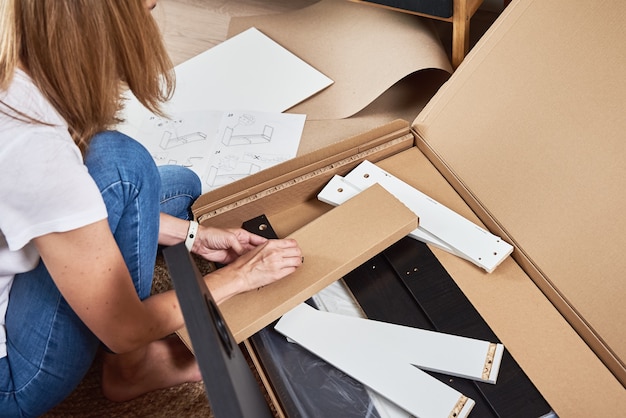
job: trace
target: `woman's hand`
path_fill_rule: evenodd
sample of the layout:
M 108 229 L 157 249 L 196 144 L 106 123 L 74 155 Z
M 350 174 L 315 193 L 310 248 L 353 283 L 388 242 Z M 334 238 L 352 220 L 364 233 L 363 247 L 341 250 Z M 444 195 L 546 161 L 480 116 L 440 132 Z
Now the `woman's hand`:
M 207 275 L 205 280 L 218 304 L 236 294 L 251 290 L 256 289 L 284 278 L 295 271 L 303 262 L 302 252 L 296 241 L 292 239 L 272 239 L 243 254 L 226 266 Z
M 258 288 L 281 279 L 295 271 L 303 262 L 302 252 L 296 241 L 292 239 L 275 239 L 269 240 L 240 228 L 224 229 L 199 225 L 191 251 L 211 261 L 227 265 L 205 276 L 205 280 L 215 300 L 219 303 L 236 294 Z M 184 241 L 189 225 L 189 221 L 184 221 L 165 214 L 161 214 L 159 243 L 163 245 L 174 245 Z
M 231 262 L 254 248 L 267 242 L 267 239 L 249 232 L 243 229 L 222 229 L 200 226 L 198 230 L 196 238 L 193 245 L 192 251 L 210 261 L 226 264 Z
M 232 268 L 238 270 L 238 274 L 244 278 L 244 291 L 255 289 L 261 287 L 278 280 L 292 273 L 302 264 L 303 260 L 301 250 L 295 240 L 291 239 L 268 240 L 264 245 L 243 255 L 231 264 Z

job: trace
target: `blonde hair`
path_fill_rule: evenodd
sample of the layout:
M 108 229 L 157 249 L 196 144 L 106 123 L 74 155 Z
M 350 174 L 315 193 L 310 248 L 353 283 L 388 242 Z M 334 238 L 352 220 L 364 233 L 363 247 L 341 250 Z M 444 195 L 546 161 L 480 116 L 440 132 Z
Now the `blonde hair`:
M 119 122 L 118 113 L 122 106 L 122 94 L 125 87 L 129 88 L 140 102 L 153 113 L 163 115 L 161 104 L 170 98 L 174 91 L 175 81 L 171 62 L 161 38 L 159 28 L 142 0 L 0 0 L 0 90 L 7 90 L 16 68 L 20 63 L 47 99 L 68 124 L 70 134 L 84 153 L 93 134 L 112 127 Z

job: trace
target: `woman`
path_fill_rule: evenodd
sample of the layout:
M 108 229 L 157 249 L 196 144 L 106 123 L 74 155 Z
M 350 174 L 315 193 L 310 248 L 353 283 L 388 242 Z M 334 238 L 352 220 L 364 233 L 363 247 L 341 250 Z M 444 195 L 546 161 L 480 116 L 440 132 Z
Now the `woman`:
M 193 357 L 172 333 L 184 325 L 176 296 L 172 291 L 149 296 L 157 246 L 185 242 L 193 253 L 228 265 L 204 278 L 218 303 L 231 296 L 279 280 L 293 272 L 303 261 L 300 249 L 294 240 L 267 240 L 239 229 L 225 230 L 204 227 L 188 221 L 190 205 L 199 193 L 199 179 L 182 167 L 157 168 L 147 151 L 133 140 L 111 129 L 122 104 L 121 94 L 127 86 L 144 106 L 162 116 L 160 104 L 171 96 L 174 86 L 171 65 L 150 12 L 151 5 L 141 0 L 0 0 L 0 416 L 39 416 L 54 406 L 73 390 L 89 368 L 99 347 L 105 347 L 102 386 L 105 396 L 120 402 L 153 390 L 202 379 Z

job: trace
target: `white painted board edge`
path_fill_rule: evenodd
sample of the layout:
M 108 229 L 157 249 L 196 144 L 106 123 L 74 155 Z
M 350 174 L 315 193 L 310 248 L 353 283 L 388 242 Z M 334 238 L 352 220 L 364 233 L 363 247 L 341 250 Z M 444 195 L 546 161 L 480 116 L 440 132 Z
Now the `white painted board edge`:
M 305 304 L 302 304 L 283 316 L 275 326 L 276 330 L 287 337 L 388 399 L 417 417 L 449 417 L 454 410 L 459 418 L 466 417 L 474 405 L 474 401 L 410 364 L 397 358 L 394 353 L 387 352 L 385 356 L 376 355 L 376 348 L 345 344 L 328 344 L 329 341 L 340 340 L 343 331 L 333 327 L 327 328 L 328 320 L 323 326 L 315 321 L 317 310 Z M 369 321 L 359 318 L 350 318 L 363 321 Z M 322 314 L 335 315 L 326 312 Z M 335 318 L 330 318 L 332 323 Z
M 432 234 L 466 256 L 477 265 L 491 273 L 502 261 L 512 253 L 513 247 L 499 237 L 472 222 L 367 160 L 361 163 L 345 176 L 344 180 L 362 191 L 376 183 L 380 184 L 419 216 L 421 228 Z
M 339 206 L 362 191 L 352 185 L 339 175 L 335 175 L 324 187 L 317 196 L 318 200 L 333 206 Z M 456 250 L 448 244 L 422 228 L 418 224 L 418 228 L 411 232 L 409 236 L 420 241 L 434 246 L 464 259 L 468 261 L 473 262 L 468 256 Z

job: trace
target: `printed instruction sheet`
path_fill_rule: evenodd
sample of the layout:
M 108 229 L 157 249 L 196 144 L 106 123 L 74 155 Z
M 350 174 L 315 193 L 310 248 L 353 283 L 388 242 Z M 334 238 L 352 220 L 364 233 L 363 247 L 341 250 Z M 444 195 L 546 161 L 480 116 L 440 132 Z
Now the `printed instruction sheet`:
M 157 165 L 173 164 L 188 167 L 200 177 L 204 193 L 279 163 L 296 156 L 306 117 L 305 115 L 261 112 L 255 111 L 185 111 L 166 119 L 153 115 L 146 117 L 136 135 L 136 139 L 148 149 Z

